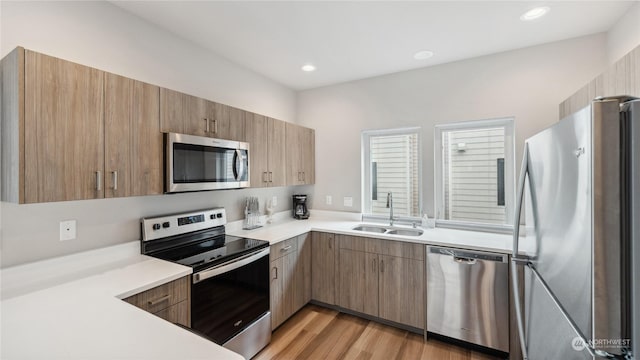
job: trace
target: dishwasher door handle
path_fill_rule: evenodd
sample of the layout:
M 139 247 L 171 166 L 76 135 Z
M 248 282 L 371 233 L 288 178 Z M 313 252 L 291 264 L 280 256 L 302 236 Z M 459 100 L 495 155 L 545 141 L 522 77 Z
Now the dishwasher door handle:
M 472 265 L 476 264 L 477 260 L 476 259 L 461 257 L 457 257 L 453 256 L 455 257 L 453 258 L 455 262 L 461 264 Z

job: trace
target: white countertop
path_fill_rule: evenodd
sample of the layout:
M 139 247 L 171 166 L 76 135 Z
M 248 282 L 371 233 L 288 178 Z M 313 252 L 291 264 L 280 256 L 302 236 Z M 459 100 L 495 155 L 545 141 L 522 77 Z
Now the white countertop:
M 2 279 L 2 300 L 0 304 L 0 356 L 3 360 L 24 359 L 58 359 L 62 360 L 125 359 L 173 360 L 178 359 L 218 359 L 241 360 L 243 357 L 121 300 L 129 296 L 190 274 L 191 268 L 141 255 L 139 242 L 135 242 L 15 267 L 0 271 Z
M 344 213 L 314 210 L 308 220 L 297 220 L 292 218 L 289 213 L 280 213 L 275 216 L 272 224 L 265 224 L 260 228 L 252 230 L 242 230 L 242 220 L 227 225 L 227 233 L 234 235 L 268 241 L 272 244 L 297 236 L 310 231 L 316 231 L 383 239 L 443 246 L 457 248 L 510 254 L 512 250 L 512 236 L 510 235 L 440 228 L 422 229 L 424 233 L 420 236 L 411 236 L 391 235 L 353 230 L 357 225 L 364 224 L 360 219 L 360 214 L 352 213 Z M 378 226 L 389 224 L 373 223 L 367 223 Z M 399 225 L 394 227 L 411 227 Z
M 141 255 L 139 241 L 124 244 L 0 270 L 2 285 L 0 308 L 0 356 L 3 360 L 24 359 L 110 359 L 172 359 L 218 359 L 241 360 L 241 356 L 121 300 L 127 297 L 190 274 L 191 268 Z M 227 233 L 276 243 L 312 231 L 318 231 L 502 253 L 511 253 L 511 236 L 507 235 L 447 229 L 424 229 L 424 234 L 418 237 L 387 235 L 351 230 L 360 222 L 360 214 L 331 212 L 314 210 L 309 220 L 296 220 L 291 218 L 289 212 L 275 214 L 273 223 L 254 230 L 242 230 L 242 220 L 227 224 Z

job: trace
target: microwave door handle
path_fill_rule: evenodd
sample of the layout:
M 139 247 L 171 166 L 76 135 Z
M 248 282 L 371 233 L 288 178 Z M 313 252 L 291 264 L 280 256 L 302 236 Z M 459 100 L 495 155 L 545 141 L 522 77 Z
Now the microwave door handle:
M 237 181 L 240 181 L 244 175 L 244 168 L 242 158 L 242 153 L 240 149 L 236 149 L 235 151 L 234 158 L 234 168 L 235 176 Z

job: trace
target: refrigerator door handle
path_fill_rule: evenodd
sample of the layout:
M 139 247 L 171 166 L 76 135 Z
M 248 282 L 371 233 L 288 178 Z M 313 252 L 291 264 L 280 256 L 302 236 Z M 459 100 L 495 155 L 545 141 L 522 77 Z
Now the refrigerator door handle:
M 517 264 L 529 264 L 527 259 L 518 255 L 518 248 L 522 201 L 523 201 L 525 182 L 528 169 L 529 148 L 527 142 L 525 144 L 518 185 L 518 192 L 517 194 L 513 225 L 514 226 L 513 233 L 512 257 L 511 261 L 512 285 L 514 299 L 514 303 L 517 321 L 518 332 L 523 360 L 528 360 L 527 350 L 524 331 L 524 325 L 523 316 L 520 304 L 518 272 Z

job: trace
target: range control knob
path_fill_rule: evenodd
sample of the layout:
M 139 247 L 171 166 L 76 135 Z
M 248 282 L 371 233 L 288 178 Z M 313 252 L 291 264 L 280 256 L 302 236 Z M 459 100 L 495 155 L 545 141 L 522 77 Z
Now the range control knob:
M 222 213 L 218 213 L 217 212 L 216 217 L 220 219 L 221 217 L 222 219 Z
M 161 227 L 161 225 L 157 223 L 155 224 L 153 224 L 152 229 L 155 230 L 159 230 Z
M 214 220 L 215 218 L 215 214 L 211 214 L 210 217 L 211 220 Z
M 168 222 L 164 222 L 162 225 L 163 228 L 168 228 L 170 227 L 170 223 Z

